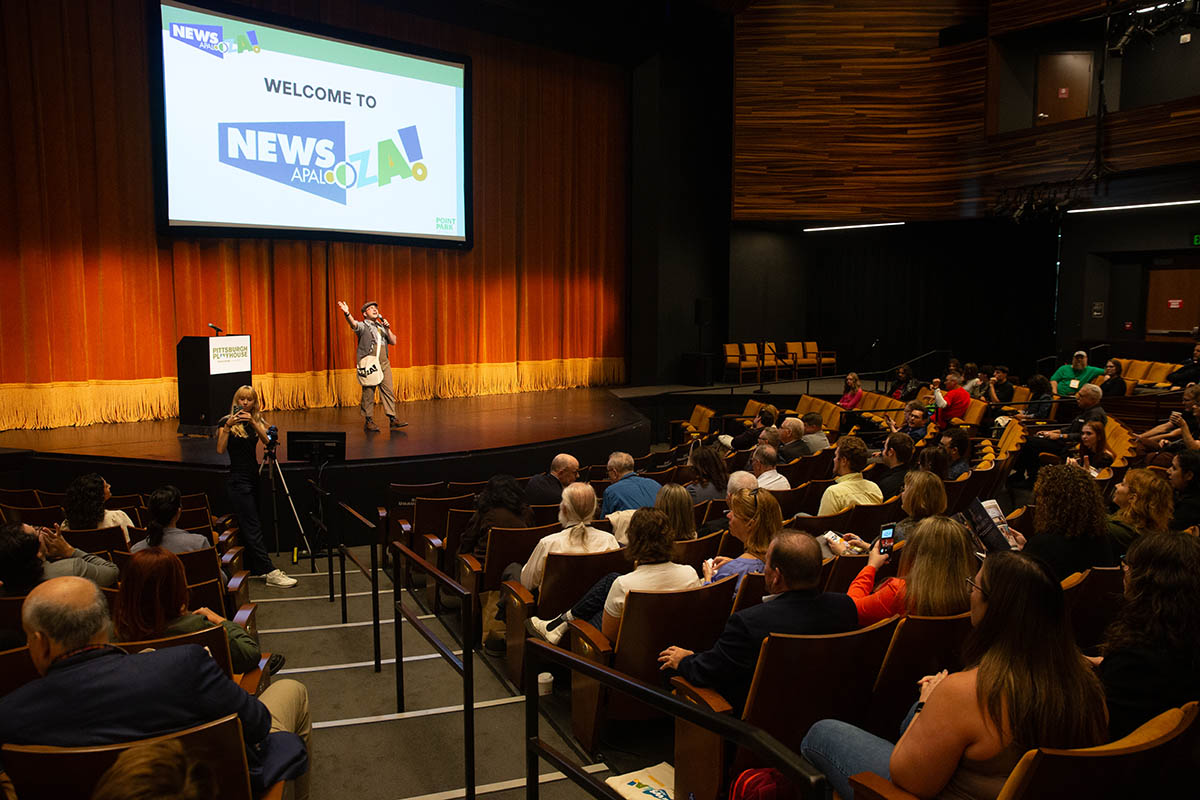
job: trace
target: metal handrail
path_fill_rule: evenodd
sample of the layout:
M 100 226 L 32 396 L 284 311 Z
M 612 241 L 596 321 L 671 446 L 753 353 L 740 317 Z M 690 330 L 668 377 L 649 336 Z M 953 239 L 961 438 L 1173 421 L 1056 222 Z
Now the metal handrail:
M 398 585 L 395 594 L 395 651 L 397 714 L 405 711 L 403 639 L 401 627 L 402 618 L 433 647 L 441 658 L 451 665 L 463 680 L 463 732 L 465 787 L 465 800 L 474 800 L 476 792 L 475 779 L 475 738 L 473 660 L 473 650 L 464 645 L 461 658 L 454 653 L 453 646 L 442 641 L 417 613 L 406 607 L 403 602 L 403 586 Z M 401 576 L 401 558 L 405 571 L 415 567 L 437 583 L 436 591 L 444 590 L 459 598 L 462 629 L 467 636 L 473 630 L 474 614 L 471 592 L 399 541 L 392 541 L 391 546 L 396 574 Z
M 382 667 L 381 636 L 381 623 L 379 603 L 379 560 L 377 526 L 343 501 L 338 501 L 338 505 L 354 519 L 358 521 L 372 533 L 370 547 L 370 565 L 369 569 L 348 549 L 342 541 L 338 542 L 341 600 L 341 615 L 343 624 L 348 623 L 348 601 L 346 575 L 346 559 L 350 559 L 364 577 L 370 582 L 371 590 L 373 643 L 374 649 L 374 672 L 379 673 Z
M 763 759 L 766 765 L 778 769 L 798 789 L 800 798 L 828 798 L 833 793 L 825 776 L 806 760 L 761 729 L 730 715 L 718 714 L 694 704 L 686 702 L 629 676 L 528 636 L 525 640 L 523 686 L 525 696 L 526 800 L 538 800 L 539 792 L 538 758 L 544 758 L 593 797 L 617 800 L 621 797 L 610 787 L 541 739 L 538 734 L 539 720 L 537 676 L 542 664 L 554 664 L 582 674 L 612 689 L 619 691 L 660 711 L 711 731 L 740 747 L 753 751 Z

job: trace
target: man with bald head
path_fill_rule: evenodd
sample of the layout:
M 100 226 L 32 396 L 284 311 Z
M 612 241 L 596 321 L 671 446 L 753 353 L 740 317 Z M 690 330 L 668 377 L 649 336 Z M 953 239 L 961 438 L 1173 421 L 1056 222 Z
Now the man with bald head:
M 530 505 L 546 505 L 557 504 L 561 502 L 563 489 L 579 478 L 579 461 L 569 454 L 561 453 L 554 457 L 548 472 L 533 476 L 528 482 L 525 492 L 526 503 Z
M 302 800 L 308 795 L 307 760 L 304 755 L 311 727 L 306 689 L 294 680 L 276 680 L 258 699 L 248 694 L 225 675 L 205 649 L 193 644 L 131 655 L 110 643 L 111 627 L 107 602 L 95 584 L 81 577 L 59 577 L 43 582 L 31 591 L 22 607 L 22 624 L 27 635 L 30 657 L 41 677 L 0 698 L 0 743 L 77 747 L 119 743 L 171 733 L 236 713 L 241 721 L 256 792 L 281 779 L 296 779 L 296 797 Z
M 768 594 L 761 603 L 732 615 L 713 649 L 698 654 L 676 646 L 668 647 L 659 655 L 662 670 L 675 670 L 692 684 L 717 690 L 739 714 L 744 705 L 763 641 L 771 633 L 818 635 L 846 632 L 857 628 L 857 611 L 854 603 L 845 593 L 819 592 L 822 555 L 821 547 L 811 535 L 784 529 L 769 545 L 763 570 Z

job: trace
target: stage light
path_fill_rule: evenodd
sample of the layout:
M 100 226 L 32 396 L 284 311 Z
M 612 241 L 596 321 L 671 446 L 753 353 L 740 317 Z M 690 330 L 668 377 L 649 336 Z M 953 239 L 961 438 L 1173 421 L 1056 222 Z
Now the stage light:
M 840 230 L 869 228 L 884 227 L 904 225 L 904 222 L 892 222 L 890 223 L 882 223 L 862 224 L 838 226 L 819 227 L 803 229 L 803 232 L 814 232 Z
M 1139 204 L 1079 209 L 1072 209 L 1067 211 L 1068 214 L 1074 214 L 1113 211 L 1163 207 L 1189 205 L 1200 204 L 1200 199 L 1192 200 Z

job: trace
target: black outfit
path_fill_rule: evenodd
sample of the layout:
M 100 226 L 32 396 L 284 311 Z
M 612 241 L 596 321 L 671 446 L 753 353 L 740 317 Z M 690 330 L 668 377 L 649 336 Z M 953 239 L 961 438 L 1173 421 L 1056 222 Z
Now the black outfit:
M 889 396 L 895 399 L 906 402 L 916 399 L 921 389 L 921 384 L 916 378 L 912 378 L 907 381 L 903 381 L 897 380 L 893 385 L 889 391 Z
M 1087 456 L 1090 467 L 1097 470 L 1101 470 L 1111 466 L 1114 460 L 1113 456 L 1109 452 L 1105 451 L 1097 454 L 1080 446 L 1068 455 L 1081 460 Z
M 804 456 L 811 455 L 812 451 L 802 438 L 800 438 L 781 445 L 778 451 L 779 459 L 779 463 L 788 463 L 796 459 Z
M 871 480 L 879 487 L 885 500 L 900 494 L 902 490 L 905 477 L 914 466 L 910 464 L 900 464 L 881 473 L 877 473 L 871 476 Z
M 752 427 L 733 437 L 732 438 L 731 447 L 735 450 L 745 450 L 756 446 L 759 436 L 764 429 L 763 427 Z
M 1045 452 L 1065 457 L 1067 449 L 1080 441 L 1083 428 L 1086 422 L 1096 421 L 1105 424 L 1107 420 L 1107 414 L 1099 404 L 1085 410 L 1081 410 L 1076 418 L 1062 430 L 1062 437 L 1057 439 L 1042 438 L 1031 436 L 1021 450 L 1013 472 L 1015 476 L 1028 473 L 1031 479 L 1036 475 L 1040 465 L 1038 454 Z
M 1046 393 L 1035 397 L 1031 397 L 1025 407 L 1017 410 L 1030 415 L 1035 419 L 1048 419 L 1052 405 L 1053 398 L 1051 394 Z
M 898 427 L 895 433 L 903 433 L 909 436 L 913 440 L 914 444 L 923 440 L 928 433 L 928 424 L 914 427 L 906 426 Z
M 227 490 L 238 521 L 239 537 L 245 549 L 246 566 L 252 575 L 264 575 L 273 571 L 275 567 L 266 548 L 258 510 L 259 484 L 259 467 L 257 456 L 258 436 L 253 427 L 241 423 L 251 435 L 244 437 L 228 434 L 226 448 L 230 461 L 230 471 L 227 481 Z
M 1121 377 L 1110 377 L 1103 383 L 1100 386 L 1104 398 L 1125 396 L 1127 391 L 1127 386 L 1125 380 Z
M 1171 530 L 1182 530 L 1200 524 L 1200 489 L 1193 487 L 1181 492 L 1174 492 L 1174 515 L 1169 526 Z
M 541 505 L 560 504 L 563 488 L 558 478 L 548 472 L 533 476 L 528 482 L 525 491 L 525 502 L 530 505 Z
M 1181 368 L 1169 374 L 1165 380 L 1176 386 L 1185 386 L 1189 383 L 1196 382 L 1200 382 L 1200 362 L 1196 359 L 1189 359 L 1182 363 Z
M 1069 538 L 1059 533 L 1039 533 L 1029 538 L 1023 552 L 1040 558 L 1051 566 L 1060 581 L 1073 573 L 1085 571 L 1093 567 L 1117 567 L 1119 562 L 1114 552 L 1112 541 L 1107 535 L 1092 537 L 1081 536 Z
M 533 514 L 529 508 L 524 508 L 519 515 L 505 507 L 496 507 L 482 513 L 478 511 L 471 518 L 462 534 L 458 553 L 472 553 L 482 561 L 486 555 L 489 534 L 492 528 L 527 528 L 533 525 Z
M 1002 383 L 993 383 L 991 386 L 1000 404 L 1009 404 L 1013 399 L 1016 387 L 1008 380 Z M 985 389 L 984 398 L 990 400 L 990 394 Z
M 1177 653 L 1165 645 L 1155 646 L 1148 644 L 1107 654 L 1097 671 L 1105 690 L 1109 715 L 1109 730 L 1112 741 L 1125 736 L 1150 719 L 1171 708 L 1179 707 L 1192 700 L 1200 700 L 1200 665 L 1190 665 Z
M 763 641 L 769 633 L 821 635 L 851 631 L 857 629 L 857 611 L 853 601 L 844 593 L 819 593 L 815 590 L 785 592 L 767 601 L 732 615 L 712 649 L 686 657 L 679 664 L 678 673 L 697 686 L 714 688 L 729 702 L 737 714 L 744 706 Z

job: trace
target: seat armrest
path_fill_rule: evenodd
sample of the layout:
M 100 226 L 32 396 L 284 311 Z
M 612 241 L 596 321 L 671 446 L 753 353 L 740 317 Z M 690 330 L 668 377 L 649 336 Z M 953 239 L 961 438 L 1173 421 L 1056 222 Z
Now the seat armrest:
M 220 557 L 221 566 L 227 569 L 230 574 L 235 574 L 243 570 L 244 552 L 244 547 L 239 545 L 235 545 L 226 550 Z
M 238 608 L 249 602 L 248 583 L 250 575 L 248 571 L 242 570 L 233 575 L 226 586 L 226 601 L 230 607 Z
M 435 550 L 442 549 L 444 548 L 444 540 L 441 538 L 433 534 L 424 534 L 422 538 L 425 540 L 425 552 L 427 556 Z
M 241 606 L 233 617 L 232 621 L 244 629 L 257 641 L 258 637 L 257 626 L 256 604 L 246 604 Z
M 671 678 L 672 691 L 681 698 L 706 708 L 716 713 L 732 713 L 732 707 L 719 693 L 713 690 L 696 686 L 680 676 L 675 676 Z
M 410 521 L 404 518 L 400 518 L 396 520 L 396 521 L 401 530 L 407 533 L 410 533 L 412 529 L 412 525 Z
M 567 633 L 570 638 L 572 652 L 599 663 L 606 665 L 611 663 L 613 652 L 612 643 L 597 629 L 589 623 L 581 620 L 572 620 L 568 623 L 570 627 Z
M 479 579 L 482 575 L 483 568 L 481 562 L 472 554 L 458 554 L 457 558 L 459 578 L 459 581 L 465 588 L 474 593 Z
M 862 772 L 849 777 L 855 800 L 920 800 L 916 796 L 896 786 L 887 779 L 872 772 Z
M 500 590 L 503 594 L 512 596 L 516 602 L 528 606 L 533 606 L 537 603 L 531 591 L 518 581 L 509 580 L 501 583 Z

